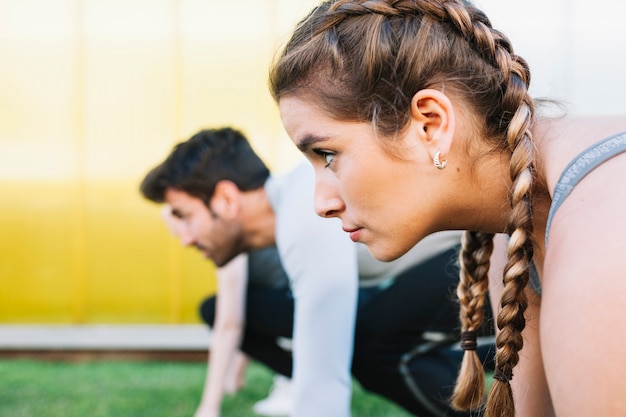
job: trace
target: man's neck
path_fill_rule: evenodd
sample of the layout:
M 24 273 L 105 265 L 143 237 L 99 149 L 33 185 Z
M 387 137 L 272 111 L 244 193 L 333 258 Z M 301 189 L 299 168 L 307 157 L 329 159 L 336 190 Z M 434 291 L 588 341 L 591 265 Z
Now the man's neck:
M 273 210 L 264 187 L 255 190 L 243 192 L 242 199 L 242 225 L 246 238 L 249 247 L 256 249 L 275 245 L 275 214 Z

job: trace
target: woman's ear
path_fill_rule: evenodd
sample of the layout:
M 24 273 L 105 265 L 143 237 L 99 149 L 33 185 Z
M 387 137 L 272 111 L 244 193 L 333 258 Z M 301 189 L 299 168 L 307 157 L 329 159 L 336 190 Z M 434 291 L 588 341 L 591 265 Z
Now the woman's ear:
M 432 160 L 439 151 L 439 157 L 445 159 L 449 153 L 454 135 L 455 127 L 455 116 L 453 107 L 449 98 L 443 92 L 433 89 L 424 89 L 417 92 L 413 97 L 411 101 L 411 122 L 417 126 L 415 130 L 418 134 L 423 146 L 427 149 Z
M 210 202 L 212 211 L 219 217 L 226 219 L 232 219 L 236 217 L 239 211 L 240 205 L 240 196 L 241 192 L 236 185 L 236 184 L 228 180 L 222 180 L 217 182 L 213 195 Z

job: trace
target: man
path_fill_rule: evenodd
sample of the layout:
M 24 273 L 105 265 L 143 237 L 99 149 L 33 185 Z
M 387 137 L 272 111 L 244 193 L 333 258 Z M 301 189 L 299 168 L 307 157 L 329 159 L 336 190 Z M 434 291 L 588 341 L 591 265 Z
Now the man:
M 247 251 L 241 254 L 216 271 L 219 296 L 215 295 L 203 300 L 200 309 L 201 318 L 213 329 L 208 358 L 206 380 L 202 397 L 194 417 L 205 417 L 218 416 L 224 394 L 235 394 L 245 383 L 244 375 L 248 359 L 242 351 L 250 352 L 255 358 L 268 365 L 277 372 L 269 397 L 256 403 L 253 408 L 256 414 L 271 416 L 288 416 L 293 405 L 290 386 L 291 362 L 290 355 L 277 342 L 278 338 L 291 337 L 293 316 L 293 300 L 288 280 L 275 247 Z M 173 213 L 170 205 L 164 205 L 161 215 L 171 233 L 185 246 L 193 245 L 194 238 L 182 220 Z
M 318 217 L 313 210 L 314 175 L 311 167 L 305 162 L 281 177 L 273 177 L 242 134 L 235 130 L 227 128 L 201 131 L 187 141 L 177 145 L 165 161 L 149 172 L 140 188 L 145 197 L 156 202 L 166 202 L 176 217 L 180 219 L 188 236 L 186 244 L 195 246 L 219 267 L 224 267 L 237 256 L 252 250 L 276 246 L 290 284 L 293 300 L 293 316 L 283 315 L 284 320 L 293 320 L 291 335 L 293 352 L 287 356 L 293 382 L 293 417 L 320 416 L 341 417 L 350 416 L 351 371 L 365 388 L 381 394 L 420 416 L 452 414 L 446 403 L 462 356 L 455 353 L 448 336 L 455 333 L 457 310 L 450 298 L 456 278 L 445 270 L 455 252 L 460 236 L 457 232 L 437 234 L 427 238 L 406 255 L 394 262 L 382 263 L 369 256 L 364 246 L 351 242 L 335 221 Z M 356 322 L 358 285 L 372 289 L 359 295 L 359 323 Z M 283 374 L 274 363 L 264 362 Z

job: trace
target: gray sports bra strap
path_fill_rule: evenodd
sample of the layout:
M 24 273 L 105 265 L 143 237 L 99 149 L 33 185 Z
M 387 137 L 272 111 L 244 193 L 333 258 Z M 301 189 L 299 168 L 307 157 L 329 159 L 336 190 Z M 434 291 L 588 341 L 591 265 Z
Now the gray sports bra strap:
M 605 161 L 622 152 L 626 152 L 626 131 L 610 137 L 589 147 L 568 164 L 556 185 L 554 192 L 546 226 L 545 239 L 545 244 L 547 248 L 550 228 L 553 217 L 558 209 L 577 183 L 581 181 L 588 173 Z

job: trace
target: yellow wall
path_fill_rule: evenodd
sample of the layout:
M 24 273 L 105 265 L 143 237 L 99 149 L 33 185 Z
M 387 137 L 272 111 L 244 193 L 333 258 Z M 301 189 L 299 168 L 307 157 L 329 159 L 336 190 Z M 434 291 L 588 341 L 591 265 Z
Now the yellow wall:
M 182 249 L 159 222 L 159 207 L 142 199 L 136 188 L 147 170 L 163 159 L 175 143 L 185 139 L 200 128 L 231 125 L 246 132 L 263 158 L 278 172 L 292 165 L 297 154 L 282 130 L 275 106 L 266 89 L 267 66 L 285 34 L 316 0 L 241 0 L 234 2 L 215 0 L 0 0 L 0 323 L 197 323 L 197 302 L 215 290 L 214 267 L 191 249 Z

